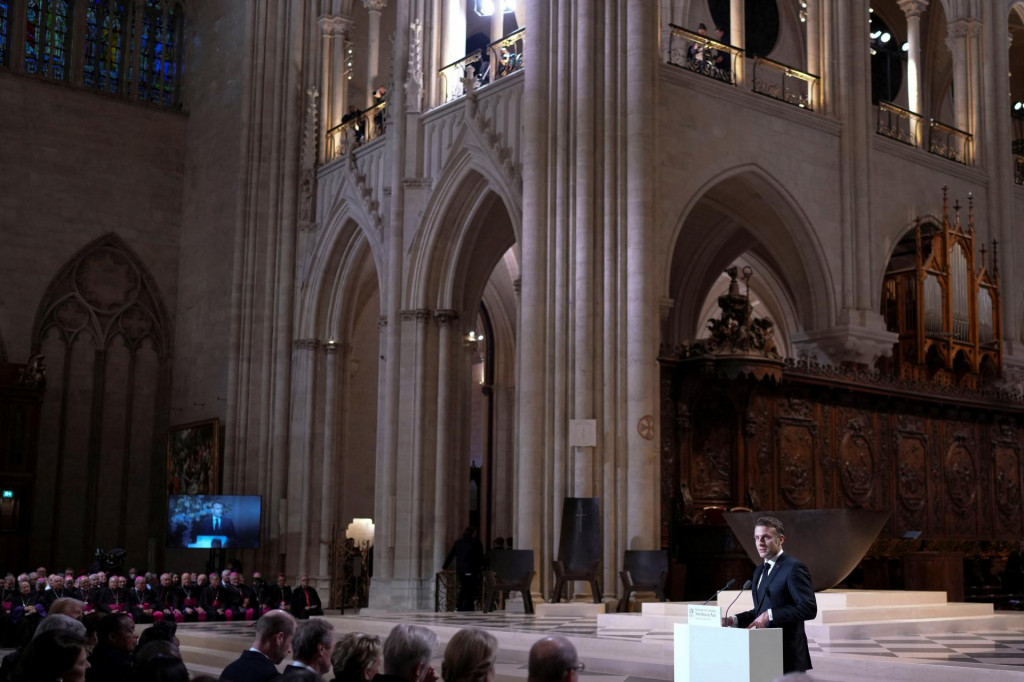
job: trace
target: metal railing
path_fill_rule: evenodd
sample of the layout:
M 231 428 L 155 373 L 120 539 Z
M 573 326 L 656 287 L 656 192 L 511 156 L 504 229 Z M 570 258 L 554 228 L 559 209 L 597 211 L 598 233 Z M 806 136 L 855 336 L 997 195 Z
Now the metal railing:
M 1016 184 L 1020 185 L 1024 185 L 1024 155 L 1014 155 L 1014 179 Z
M 923 120 L 921 115 L 886 101 L 879 101 L 877 108 L 877 120 L 876 133 L 911 146 L 917 146 L 920 138 L 920 125 Z
M 354 117 L 328 130 L 326 134 L 326 162 L 331 161 L 340 157 L 363 144 L 377 138 L 384 134 L 387 122 L 386 101 L 382 101 L 376 105 L 360 112 Z
M 818 77 L 785 64 L 763 57 L 754 57 L 753 62 L 753 91 L 802 108 L 813 110 L 813 89 L 818 81 Z M 764 75 L 767 70 L 769 75 Z
M 932 119 L 930 121 L 928 152 L 967 165 L 970 161 L 972 137 L 970 133 Z
M 717 80 L 736 85 L 735 72 L 736 60 L 743 56 L 744 50 L 716 40 L 704 35 L 670 23 L 671 33 L 669 43 L 669 63 Z
M 438 73 L 442 86 L 443 103 L 450 102 L 465 96 L 467 84 L 475 88 L 481 87 L 525 68 L 525 45 L 526 31 L 525 27 L 517 30 L 483 48 L 475 51 L 441 68 Z
M 525 26 L 492 43 L 487 47 L 490 58 L 490 64 L 495 65 L 490 70 L 491 81 L 502 78 L 525 68 L 525 37 L 526 31 Z

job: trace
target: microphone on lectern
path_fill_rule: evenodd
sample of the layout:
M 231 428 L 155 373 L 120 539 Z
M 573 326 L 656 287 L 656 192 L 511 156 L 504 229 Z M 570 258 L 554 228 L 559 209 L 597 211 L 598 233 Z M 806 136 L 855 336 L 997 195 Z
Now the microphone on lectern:
M 727 608 L 724 615 L 724 618 L 728 618 L 728 612 L 738 599 L 742 592 L 751 588 L 752 584 L 752 580 L 747 580 L 744 584 L 742 588 Z
M 721 592 L 730 588 L 736 583 L 736 579 L 730 579 L 723 588 L 722 588 L 704 602 L 703 605 L 707 605 L 710 601 L 716 598 Z

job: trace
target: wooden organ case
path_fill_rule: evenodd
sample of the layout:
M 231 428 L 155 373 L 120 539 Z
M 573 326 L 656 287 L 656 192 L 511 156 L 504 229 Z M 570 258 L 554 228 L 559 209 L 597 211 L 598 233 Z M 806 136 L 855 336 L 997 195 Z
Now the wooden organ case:
M 1001 376 L 1001 318 L 997 242 L 993 241 L 989 267 L 985 248 L 976 249 L 973 197 L 968 198 L 968 223 L 966 231 L 961 227 L 959 202 L 954 207 L 954 220 L 950 220 L 947 194 L 944 187 L 942 225 L 918 220 L 914 230 L 898 243 L 884 278 L 882 310 L 888 329 L 900 335 L 892 356 L 881 361 L 881 370 L 912 381 L 933 381 L 943 385 L 977 389 Z

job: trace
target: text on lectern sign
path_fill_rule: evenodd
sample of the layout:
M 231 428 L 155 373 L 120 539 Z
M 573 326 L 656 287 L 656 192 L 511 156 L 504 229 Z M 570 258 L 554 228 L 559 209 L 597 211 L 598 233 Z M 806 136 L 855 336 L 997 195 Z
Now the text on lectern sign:
M 721 607 L 712 605 L 704 605 L 690 604 L 688 607 L 688 624 L 691 626 L 722 627 L 721 611 Z

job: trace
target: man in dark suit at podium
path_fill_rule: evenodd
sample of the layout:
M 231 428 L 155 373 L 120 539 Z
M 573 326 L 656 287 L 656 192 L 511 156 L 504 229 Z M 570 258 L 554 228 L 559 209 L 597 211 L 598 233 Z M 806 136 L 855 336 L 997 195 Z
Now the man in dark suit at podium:
M 755 569 L 752 580 L 754 609 L 729 617 L 727 625 L 751 628 L 781 627 L 783 633 L 783 672 L 806 671 L 812 667 L 803 621 L 813 619 L 818 612 L 811 578 L 807 567 L 796 558 L 783 552 L 784 530 L 782 522 L 774 517 L 763 516 L 756 520 L 754 537 L 756 546 L 763 563 Z
M 232 519 L 224 517 L 224 506 L 220 501 L 213 503 L 211 513 L 200 518 L 198 526 L 197 535 L 226 536 L 230 542 L 235 538 L 235 530 Z

